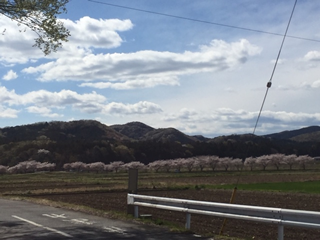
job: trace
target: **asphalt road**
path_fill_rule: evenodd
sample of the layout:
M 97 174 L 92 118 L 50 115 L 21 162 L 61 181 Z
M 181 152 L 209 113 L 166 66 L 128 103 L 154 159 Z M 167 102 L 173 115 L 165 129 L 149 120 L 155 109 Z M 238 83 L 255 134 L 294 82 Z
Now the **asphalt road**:
M 29 202 L 0 199 L 0 239 L 21 240 L 51 240 L 74 239 L 99 240 L 102 239 L 122 239 L 157 240 L 163 239 L 170 240 L 190 240 L 209 239 L 189 234 L 184 234 L 174 233 L 162 228 L 137 223 L 115 220 L 91 215 L 79 212 L 30 203 Z

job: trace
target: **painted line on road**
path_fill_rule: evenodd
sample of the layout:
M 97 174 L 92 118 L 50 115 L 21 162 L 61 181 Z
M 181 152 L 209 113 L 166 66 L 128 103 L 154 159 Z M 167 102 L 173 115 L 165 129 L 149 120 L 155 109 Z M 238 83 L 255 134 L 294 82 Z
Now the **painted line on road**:
M 22 221 L 26 222 L 35 226 L 40 227 L 47 230 L 51 231 L 58 234 L 63 235 L 63 236 L 72 238 L 73 236 L 70 235 L 61 231 L 48 227 L 46 227 L 42 225 L 26 219 L 13 215 L 11 216 Z
M 124 235 L 128 234 L 126 232 L 126 230 L 113 226 L 109 227 L 103 227 L 103 229 L 109 232 L 114 232 L 119 233 Z
M 64 220 L 62 221 L 66 221 L 76 224 L 81 224 L 92 225 L 96 222 L 91 222 L 87 219 L 80 219 L 82 218 L 78 219 Z
M 64 215 L 66 214 L 59 214 L 61 215 L 57 214 L 41 214 L 44 216 L 52 218 L 68 218 Z

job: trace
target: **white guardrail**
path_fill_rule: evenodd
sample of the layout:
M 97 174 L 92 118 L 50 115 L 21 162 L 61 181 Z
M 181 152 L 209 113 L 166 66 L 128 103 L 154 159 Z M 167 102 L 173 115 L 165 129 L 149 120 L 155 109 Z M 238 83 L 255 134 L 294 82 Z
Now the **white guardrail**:
M 297 226 L 307 228 L 315 228 L 320 229 L 320 212 L 310 211 L 296 210 L 277 208 L 264 207 L 247 205 L 242 205 L 223 203 L 199 201 L 190 200 L 159 197 L 133 194 L 127 194 L 127 205 L 134 205 L 134 217 L 139 217 L 138 207 L 148 207 L 181 212 L 186 212 L 186 229 L 190 229 L 191 219 L 191 214 L 199 214 L 219 217 L 236 219 L 267 223 L 276 224 L 278 227 L 278 240 L 283 240 L 284 232 L 284 226 Z

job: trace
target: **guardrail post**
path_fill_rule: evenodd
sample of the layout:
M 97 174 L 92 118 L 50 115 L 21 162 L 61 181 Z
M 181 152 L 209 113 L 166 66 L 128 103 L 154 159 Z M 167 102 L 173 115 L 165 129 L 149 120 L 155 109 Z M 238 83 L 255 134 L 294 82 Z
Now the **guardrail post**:
M 134 206 L 134 217 L 137 218 L 139 217 L 139 213 L 138 206 Z
M 190 229 L 191 221 L 191 214 L 190 213 L 186 213 L 186 221 L 185 228 L 189 230 Z
M 278 227 L 278 240 L 284 240 L 284 226 L 281 224 L 279 224 Z
M 137 194 L 138 184 L 138 169 L 129 169 L 128 180 L 128 193 L 133 194 Z M 129 214 L 135 216 L 135 210 L 133 205 L 132 204 L 128 204 L 127 207 L 127 214 Z
M 128 192 L 130 193 L 137 194 L 138 186 L 138 169 L 129 169 L 128 184 Z

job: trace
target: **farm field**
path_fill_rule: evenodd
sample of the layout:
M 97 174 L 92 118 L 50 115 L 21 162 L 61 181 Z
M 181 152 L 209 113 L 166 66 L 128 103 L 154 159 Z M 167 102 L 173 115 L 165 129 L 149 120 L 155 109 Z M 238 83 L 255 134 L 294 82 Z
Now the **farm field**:
M 238 188 L 234 203 L 241 204 L 316 211 L 320 211 L 320 171 L 316 169 L 308 170 L 296 170 L 240 171 L 215 171 L 170 173 L 139 172 L 138 194 L 217 202 L 229 202 L 234 186 L 238 181 Z M 43 173 L 0 175 L 0 194 L 4 197 L 12 197 L 31 200 L 41 203 L 75 209 L 116 218 L 126 218 L 127 205 L 126 200 L 128 181 L 128 174 L 123 172 L 114 173 L 43 172 Z M 268 240 L 277 238 L 277 226 L 229 219 L 224 230 L 224 235 L 237 239 L 253 239 Z M 152 214 L 152 222 L 161 225 L 167 225 L 173 229 L 178 230 L 183 229 L 185 221 L 185 214 L 148 208 L 140 208 L 140 214 Z M 214 217 L 191 215 L 191 231 L 202 235 L 215 236 L 219 234 L 223 219 Z M 284 227 L 285 239 L 305 239 L 312 240 L 319 239 L 320 231 L 312 229 Z

